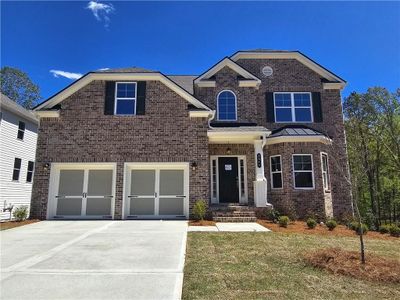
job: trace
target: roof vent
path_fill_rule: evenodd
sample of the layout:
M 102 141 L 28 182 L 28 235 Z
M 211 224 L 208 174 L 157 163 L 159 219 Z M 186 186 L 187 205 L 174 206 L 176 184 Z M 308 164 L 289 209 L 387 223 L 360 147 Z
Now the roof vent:
M 272 75 L 273 73 L 273 69 L 269 66 L 264 66 L 262 69 L 262 75 L 263 73 L 264 77 L 268 77 Z

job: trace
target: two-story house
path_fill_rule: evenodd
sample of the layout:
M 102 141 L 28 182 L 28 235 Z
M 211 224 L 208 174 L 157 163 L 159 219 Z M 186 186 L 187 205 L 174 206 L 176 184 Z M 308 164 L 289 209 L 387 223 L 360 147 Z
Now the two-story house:
M 271 204 L 281 212 L 304 217 L 310 215 L 342 217 L 352 212 L 350 186 L 344 178 L 348 176 L 346 145 L 340 92 L 345 86 L 345 81 L 298 51 L 255 50 L 238 52 L 221 60 L 199 76 L 168 76 L 160 72 L 136 68 L 129 68 L 90 72 L 35 108 L 40 121 L 37 157 L 31 215 L 37 218 L 104 218 L 125 219 L 148 218 L 189 218 L 195 200 L 205 199 L 211 207 L 220 207 L 227 204 L 249 208 L 262 208 Z
M 32 112 L 22 107 L 4 95 L 0 94 L 0 189 L 0 220 L 9 219 L 11 207 L 15 208 L 23 205 L 29 207 L 31 198 L 35 159 L 36 147 L 38 124 L 38 120 Z

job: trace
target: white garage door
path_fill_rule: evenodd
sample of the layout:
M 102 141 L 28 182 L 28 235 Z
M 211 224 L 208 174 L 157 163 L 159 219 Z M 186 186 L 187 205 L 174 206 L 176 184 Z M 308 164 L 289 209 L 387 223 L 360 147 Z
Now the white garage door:
M 52 179 L 53 185 L 51 188 L 51 194 L 49 204 L 49 218 L 97 218 L 107 219 L 112 218 L 113 213 L 114 193 L 114 169 L 112 166 L 96 165 L 85 166 L 72 164 L 70 165 L 54 165 L 52 171 Z
M 126 171 L 126 196 L 124 208 L 125 210 L 124 217 L 133 219 L 136 218 L 157 218 L 161 219 L 168 218 L 188 218 L 188 171 L 187 164 L 161 164 L 157 165 L 151 164 L 130 164 Z

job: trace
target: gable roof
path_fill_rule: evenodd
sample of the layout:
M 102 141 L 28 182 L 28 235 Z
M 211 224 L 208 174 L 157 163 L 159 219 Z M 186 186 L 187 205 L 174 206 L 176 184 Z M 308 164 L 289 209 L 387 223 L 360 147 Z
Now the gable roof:
M 241 59 L 295 59 L 302 63 L 320 75 L 331 83 L 335 83 L 339 84 L 342 88 L 346 85 L 346 81 L 340 77 L 319 64 L 301 52 L 299 51 L 278 50 L 260 49 L 256 49 L 252 50 L 245 50 L 239 51 L 233 54 L 230 58 L 234 61 Z
M 193 82 L 197 75 L 166 75 L 167 77 L 183 88 L 188 92 L 193 95 L 194 91 L 193 86 Z
M 1 93 L 0 94 L 0 112 L 4 109 L 5 109 L 36 124 L 38 124 L 38 120 L 34 114 L 30 111 L 24 108 L 15 102 L 5 95 Z
M 170 78 L 161 73 L 162 72 L 148 70 L 134 67 L 134 68 L 113 69 L 94 71 L 96 72 L 89 72 L 68 86 L 34 108 L 35 111 L 49 109 L 58 104 L 68 97 L 94 80 L 113 80 L 117 81 L 138 80 L 148 81 L 153 80 L 158 80 L 174 91 L 194 106 L 208 111 L 212 111 L 209 107 L 196 98 L 182 86 L 178 84 Z
M 205 72 L 196 78 L 194 81 L 195 84 L 199 84 L 202 80 L 206 80 L 210 78 L 223 68 L 228 67 L 237 73 L 242 76 L 247 80 L 256 81 L 257 85 L 261 84 L 261 80 L 257 77 L 239 65 L 228 57 L 225 57 Z

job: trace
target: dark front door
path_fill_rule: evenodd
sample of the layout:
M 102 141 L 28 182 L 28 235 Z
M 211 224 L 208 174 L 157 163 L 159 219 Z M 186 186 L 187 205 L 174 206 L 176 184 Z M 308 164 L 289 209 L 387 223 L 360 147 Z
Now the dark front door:
M 230 203 L 239 202 L 238 174 L 238 157 L 218 157 L 219 189 L 219 202 Z

